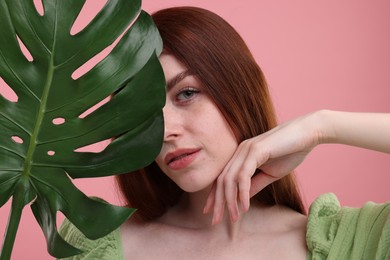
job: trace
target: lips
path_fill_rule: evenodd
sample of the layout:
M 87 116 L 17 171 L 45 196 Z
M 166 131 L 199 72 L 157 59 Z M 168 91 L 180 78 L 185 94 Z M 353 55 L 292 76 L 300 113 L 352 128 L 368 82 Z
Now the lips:
M 200 149 L 180 149 L 170 153 L 168 153 L 165 158 L 164 161 L 169 167 L 176 170 L 184 168 L 190 164 L 196 157 Z

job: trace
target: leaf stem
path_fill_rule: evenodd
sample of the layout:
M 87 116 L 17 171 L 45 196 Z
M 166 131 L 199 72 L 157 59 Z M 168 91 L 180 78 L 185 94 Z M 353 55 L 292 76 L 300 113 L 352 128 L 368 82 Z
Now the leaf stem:
M 0 260 L 8 260 L 10 259 L 17 231 L 20 221 L 22 213 L 22 211 L 24 207 L 24 197 L 25 193 L 23 191 L 23 187 L 22 190 L 20 189 L 14 193 L 12 200 L 11 212 L 8 221 L 5 237 L 0 255 Z

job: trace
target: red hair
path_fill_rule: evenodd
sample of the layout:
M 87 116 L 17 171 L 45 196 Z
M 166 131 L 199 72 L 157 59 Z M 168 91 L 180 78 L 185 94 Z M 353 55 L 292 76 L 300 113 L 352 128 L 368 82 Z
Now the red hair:
M 155 12 L 152 16 L 163 40 L 165 53 L 171 54 L 186 66 L 203 84 L 210 96 L 229 123 L 239 142 L 261 134 L 276 126 L 276 117 L 264 75 L 254 59 L 246 44 L 236 30 L 220 17 L 212 12 L 197 7 L 174 7 Z M 145 221 L 155 219 L 165 213 L 168 208 L 176 204 L 183 191 L 160 170 L 156 163 L 152 163 L 151 165 L 134 172 L 118 176 L 117 178 L 120 189 L 130 206 L 138 209 L 137 217 Z M 289 175 L 271 184 L 252 198 L 264 205 L 283 205 L 302 213 L 306 213 L 295 182 L 293 174 Z

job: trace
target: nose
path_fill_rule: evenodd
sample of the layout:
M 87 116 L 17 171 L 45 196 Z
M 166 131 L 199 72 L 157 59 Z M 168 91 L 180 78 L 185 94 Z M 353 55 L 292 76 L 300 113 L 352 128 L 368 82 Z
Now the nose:
M 164 142 L 174 140 L 180 137 L 183 131 L 182 122 L 179 110 L 173 106 L 170 102 L 166 102 L 166 104 L 163 109 L 164 123 L 165 130 L 164 131 Z

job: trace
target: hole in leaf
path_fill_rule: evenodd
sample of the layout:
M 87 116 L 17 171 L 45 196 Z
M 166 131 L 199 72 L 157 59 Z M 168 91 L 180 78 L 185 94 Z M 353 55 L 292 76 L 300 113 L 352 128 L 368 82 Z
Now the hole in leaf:
M 0 95 L 1 95 L 6 99 L 12 102 L 16 102 L 18 101 L 18 97 L 17 95 L 9 85 L 0 77 Z
M 103 151 L 111 142 L 112 139 L 111 138 L 95 143 L 85 146 L 75 149 L 74 152 L 86 152 L 99 153 Z
M 42 0 L 33 0 L 34 4 L 36 9 L 39 14 L 39 15 L 43 16 L 44 14 L 44 10 L 42 2 Z
M 91 114 L 94 111 L 106 103 L 110 100 L 111 96 L 109 96 L 107 97 L 85 111 L 81 114 L 80 113 L 79 118 L 83 119 L 84 118 Z
M 112 50 L 119 41 L 118 39 L 111 45 L 110 45 L 97 54 L 86 62 L 73 72 L 71 76 L 73 78 L 72 79 L 76 80 L 85 74 L 89 71 L 96 65 L 106 57 L 107 57 Z
M 86 0 L 72 27 L 70 31 L 70 35 L 75 35 L 86 27 L 100 11 L 104 6 L 107 2 L 107 0 Z
M 31 62 L 33 61 L 33 58 L 31 54 L 27 48 L 19 37 L 20 36 L 16 35 L 20 48 L 22 52 L 28 61 Z
M 50 156 L 54 156 L 55 155 L 55 151 L 53 151 L 51 150 L 46 153 Z
M 57 117 L 59 118 L 54 118 L 52 121 L 53 124 L 56 125 L 60 125 L 64 123 L 65 123 L 65 118 Z
M 18 136 L 12 136 L 11 139 L 15 142 L 19 144 L 23 144 L 24 140 L 23 142 L 23 139 Z

